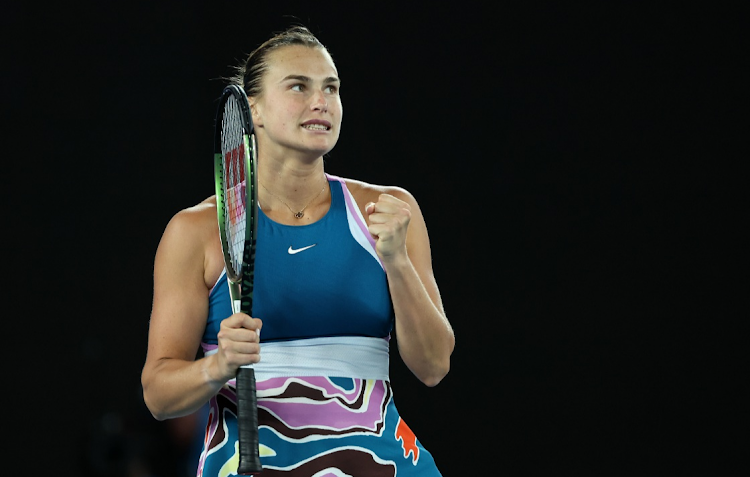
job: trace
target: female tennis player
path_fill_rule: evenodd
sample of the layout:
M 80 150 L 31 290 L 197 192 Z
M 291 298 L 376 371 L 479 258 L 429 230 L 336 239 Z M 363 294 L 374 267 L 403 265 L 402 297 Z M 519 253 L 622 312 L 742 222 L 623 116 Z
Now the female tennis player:
M 420 381 L 435 387 L 449 371 L 455 336 L 444 311 L 432 267 L 427 228 L 416 199 L 404 188 L 375 185 L 331 175 L 324 170 L 323 156 L 334 148 L 340 135 L 343 114 L 338 71 L 327 49 L 308 29 L 297 25 L 271 37 L 248 56 L 231 82 L 242 86 L 247 94 L 257 142 L 259 216 L 252 315 L 232 313 L 217 222 L 215 196 L 177 213 L 167 225 L 155 255 L 154 292 L 146 361 L 142 373 L 144 401 L 156 419 L 163 420 L 191 414 L 208 402 L 209 409 L 203 453 L 198 464 L 198 476 L 233 475 L 238 467 L 235 380 L 238 366 L 254 363 L 257 385 L 260 455 L 264 475 L 313 476 L 441 476 L 432 456 L 422 445 L 396 410 L 389 374 L 389 342 L 393 335 L 402 360 Z

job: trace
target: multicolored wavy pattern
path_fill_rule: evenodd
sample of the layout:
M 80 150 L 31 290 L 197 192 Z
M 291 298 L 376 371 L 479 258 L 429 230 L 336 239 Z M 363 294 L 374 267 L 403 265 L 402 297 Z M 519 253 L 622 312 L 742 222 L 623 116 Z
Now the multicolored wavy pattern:
M 260 452 L 264 477 L 283 475 L 289 477 L 390 477 L 408 475 L 440 476 L 431 457 L 421 446 L 412 432 L 398 414 L 392 399 L 391 387 L 387 381 L 344 378 L 306 377 L 285 377 L 265 380 L 257 383 L 260 432 Z M 235 475 L 238 461 L 235 392 L 233 387 L 226 385 L 210 403 L 203 453 L 199 462 L 198 477 Z

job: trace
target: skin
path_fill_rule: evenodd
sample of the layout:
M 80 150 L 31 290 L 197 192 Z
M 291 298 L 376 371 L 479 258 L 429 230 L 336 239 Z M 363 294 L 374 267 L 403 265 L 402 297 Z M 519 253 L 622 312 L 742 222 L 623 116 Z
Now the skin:
M 258 362 L 262 357 L 259 335 L 263 320 L 238 313 L 223 320 L 218 335 L 218 349 L 215 354 L 196 359 L 208 314 L 208 296 L 224 267 L 216 217 L 216 199 L 212 196 L 199 204 L 178 212 L 168 223 L 157 250 L 154 265 L 154 297 L 149 332 L 147 357 L 141 374 L 145 404 L 158 420 L 187 415 L 197 410 L 234 376 L 239 366 Z M 249 98 L 259 149 L 259 182 L 268 189 L 259 188 L 259 201 L 266 216 L 278 222 L 291 225 L 311 223 L 323 217 L 330 206 L 330 195 L 324 175 L 323 155 L 333 149 L 339 137 L 343 112 L 339 89 L 338 73 L 330 56 L 324 49 L 296 45 L 281 48 L 269 54 L 269 68 L 263 78 L 262 94 Z M 347 186 L 361 208 L 371 234 L 376 240 L 376 250 L 386 270 L 396 317 L 395 334 L 402 359 L 415 376 L 428 386 L 436 386 L 449 371 L 455 338 L 442 306 L 439 290 L 433 274 L 431 253 L 426 225 L 417 202 L 409 192 L 401 188 L 374 185 L 347 179 Z M 302 220 L 294 218 L 288 207 L 298 211 L 309 202 Z M 310 124 L 323 124 L 324 128 L 311 129 Z

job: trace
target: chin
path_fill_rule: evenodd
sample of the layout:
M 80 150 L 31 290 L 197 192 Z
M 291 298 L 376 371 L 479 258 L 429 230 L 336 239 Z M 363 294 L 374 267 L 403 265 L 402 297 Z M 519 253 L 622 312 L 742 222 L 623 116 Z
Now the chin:
M 319 155 L 324 155 L 328 153 L 335 148 L 336 142 L 325 141 L 325 144 L 318 144 L 308 145 L 308 150 L 313 151 Z

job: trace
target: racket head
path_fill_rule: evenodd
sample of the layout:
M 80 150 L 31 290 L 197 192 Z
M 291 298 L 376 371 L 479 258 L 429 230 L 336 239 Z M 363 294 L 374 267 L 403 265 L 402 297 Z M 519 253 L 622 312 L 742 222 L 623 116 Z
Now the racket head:
M 257 148 L 248 100 L 244 90 L 236 85 L 229 85 L 222 92 L 215 120 L 214 153 L 214 170 L 218 221 L 222 248 L 229 286 L 233 310 L 252 314 L 252 305 L 256 232 L 257 228 Z M 262 470 L 259 454 L 258 435 L 257 400 L 253 366 L 239 368 L 236 379 L 239 459 L 238 473 L 242 475 L 254 475 Z
M 214 158 L 217 213 L 222 248 L 228 279 L 235 284 L 248 279 L 252 282 L 255 240 L 257 227 L 257 148 L 247 96 L 242 88 L 236 85 L 229 85 L 223 91 L 218 105 L 215 123 L 214 146 Z

